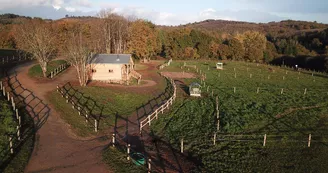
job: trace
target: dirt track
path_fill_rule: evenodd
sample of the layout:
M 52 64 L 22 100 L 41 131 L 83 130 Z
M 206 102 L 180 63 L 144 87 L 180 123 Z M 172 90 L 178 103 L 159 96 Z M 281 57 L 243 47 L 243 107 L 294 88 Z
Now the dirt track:
M 28 77 L 27 74 L 29 68 L 32 64 L 27 64 L 16 67 L 14 70 L 16 70 L 18 75 L 17 77 L 24 87 L 30 90 L 38 97 L 44 101 L 51 109 L 50 114 L 46 122 L 39 130 L 36 135 L 36 140 L 33 152 L 29 162 L 24 172 L 52 172 L 69 173 L 96 172 L 103 173 L 110 172 L 102 162 L 101 152 L 108 142 L 107 141 L 101 142 L 96 138 L 84 140 L 76 138 L 69 127 L 60 117 L 53 107 L 46 99 L 46 94 L 55 89 L 57 84 L 62 84 L 68 81 L 61 79 L 76 79 L 74 69 L 68 69 L 68 71 L 62 74 L 52 81 L 44 82 L 37 82 Z

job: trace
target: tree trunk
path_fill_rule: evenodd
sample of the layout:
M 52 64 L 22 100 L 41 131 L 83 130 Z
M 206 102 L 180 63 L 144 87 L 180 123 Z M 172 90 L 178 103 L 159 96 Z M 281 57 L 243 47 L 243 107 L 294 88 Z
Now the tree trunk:
M 47 62 L 41 62 L 39 63 L 43 74 L 43 77 L 47 77 L 47 73 L 46 75 L 47 69 Z

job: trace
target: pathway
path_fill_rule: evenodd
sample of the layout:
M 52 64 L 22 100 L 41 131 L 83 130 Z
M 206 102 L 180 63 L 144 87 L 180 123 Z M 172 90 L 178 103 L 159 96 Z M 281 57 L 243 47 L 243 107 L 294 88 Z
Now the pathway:
M 55 89 L 57 84 L 63 84 L 67 82 L 65 79 L 76 79 L 74 68 L 70 68 L 65 72 L 58 76 L 53 80 L 49 80 L 47 83 L 34 81 L 27 76 L 28 70 L 33 64 L 28 63 L 16 67 L 17 75 L 18 79 L 24 87 L 32 91 L 34 95 L 42 99 L 44 103 L 49 105 L 50 113 L 48 118 L 41 128 L 37 131 L 34 149 L 29 162 L 24 172 L 35 173 L 45 172 L 76 173 L 81 173 L 86 172 L 95 173 L 93 172 L 102 173 L 110 172 L 104 163 L 102 163 L 102 158 L 101 154 L 108 141 L 100 142 L 97 138 L 89 139 L 80 139 L 76 137 L 70 128 L 61 118 L 54 108 L 46 99 L 46 94 Z

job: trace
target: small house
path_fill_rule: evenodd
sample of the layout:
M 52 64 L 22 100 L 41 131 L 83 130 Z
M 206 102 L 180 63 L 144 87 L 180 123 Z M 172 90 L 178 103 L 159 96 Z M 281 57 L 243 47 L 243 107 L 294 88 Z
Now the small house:
M 200 97 L 201 95 L 201 85 L 195 82 L 193 83 L 191 83 L 189 87 L 189 90 L 190 96 Z
M 131 77 L 133 77 L 137 78 L 139 84 L 139 80 L 141 79 L 141 75 L 139 74 L 134 70 L 135 66 L 131 55 L 129 54 L 97 54 L 92 57 L 92 58 L 89 63 L 90 67 L 90 78 L 91 80 L 107 82 L 112 83 L 121 83 L 125 82 L 128 84 Z

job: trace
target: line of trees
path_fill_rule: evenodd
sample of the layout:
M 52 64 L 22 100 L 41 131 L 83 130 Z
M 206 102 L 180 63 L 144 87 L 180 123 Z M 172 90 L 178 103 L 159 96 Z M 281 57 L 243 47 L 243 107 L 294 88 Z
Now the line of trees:
M 14 48 L 22 49 L 31 54 L 38 60 L 45 76 L 48 62 L 52 59 L 59 56 L 64 57 L 74 66 L 78 72 L 81 85 L 85 86 L 87 80 L 87 70 L 86 65 L 90 59 L 91 53 L 131 53 L 135 59 L 139 59 L 143 61 L 147 61 L 152 58 L 157 57 L 180 59 L 191 59 L 208 58 L 226 60 L 236 60 L 258 62 L 270 62 L 274 59 L 281 57 L 285 55 L 292 56 L 315 56 L 319 53 L 323 54 L 327 53 L 328 47 L 327 37 L 328 30 L 324 30 L 312 35 L 303 35 L 286 38 L 280 37 L 275 37 L 256 31 L 247 31 L 242 33 L 230 34 L 225 34 L 214 30 L 194 29 L 187 26 L 183 27 L 157 27 L 151 22 L 131 17 L 125 17 L 114 13 L 110 10 L 103 10 L 98 13 L 97 18 L 75 19 L 63 19 L 55 21 L 28 18 L 17 24 L 0 26 L 0 35 L 6 36 L 0 40 L 2 48 L 10 45 Z

